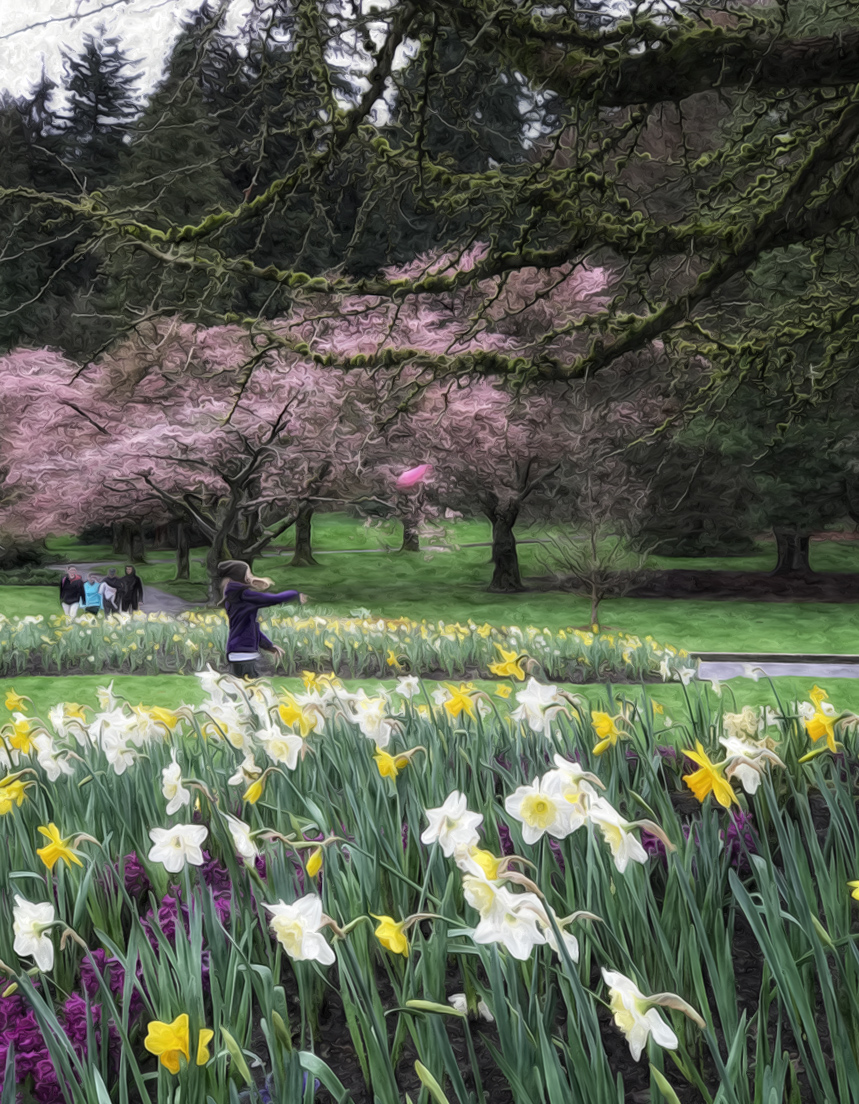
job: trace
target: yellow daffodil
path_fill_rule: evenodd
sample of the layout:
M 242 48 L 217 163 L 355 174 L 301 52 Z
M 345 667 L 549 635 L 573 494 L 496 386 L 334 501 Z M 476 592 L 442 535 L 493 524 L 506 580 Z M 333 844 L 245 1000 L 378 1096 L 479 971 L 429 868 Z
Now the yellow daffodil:
M 616 723 L 617 718 L 600 711 L 591 711 L 592 725 L 599 740 L 592 750 L 595 755 L 602 755 L 608 748 L 616 745 L 618 739 L 622 734 Z
M 827 746 L 834 754 L 837 750 L 837 743 L 835 737 L 835 729 L 836 717 L 823 711 L 822 704 L 828 697 L 827 692 L 815 685 L 809 695 L 815 707 L 815 711 L 812 717 L 804 720 L 804 724 L 809 738 L 815 743 L 825 737 Z
M 264 783 L 262 779 L 258 779 L 249 786 L 243 795 L 242 800 L 250 804 L 255 804 L 262 796 L 264 788 Z
M 322 866 L 323 858 L 323 851 L 322 847 L 318 847 L 313 850 L 308 858 L 306 865 L 306 871 L 308 876 L 312 878 L 318 874 Z
M 310 689 L 316 686 L 319 681 L 318 677 L 314 672 L 308 671 L 303 671 L 301 674 L 301 678 L 305 688 Z
M 847 882 L 848 888 L 852 889 L 851 897 L 859 903 L 859 880 Z
M 653 709 L 654 713 L 661 715 L 665 714 L 664 713 L 664 706 L 652 699 L 651 700 L 651 705 Z
M 148 1025 L 148 1033 L 144 1041 L 144 1048 L 157 1057 L 165 1068 L 174 1075 L 179 1073 L 180 1065 L 180 1056 L 184 1056 L 186 1062 L 190 1061 L 189 1018 L 187 1014 L 182 1014 L 169 1024 L 159 1021 L 151 1021 Z M 196 1059 L 196 1065 L 205 1065 L 209 1059 L 208 1045 L 215 1034 L 209 1029 L 201 1029 L 198 1036 Z
M 86 721 L 85 707 L 75 702 L 67 702 L 63 704 L 63 712 L 66 717 Z
M 24 703 L 30 699 L 24 697 L 15 693 L 14 689 L 10 688 L 6 695 L 5 704 L 8 711 L 23 711 L 27 708 Z
M 392 648 L 387 651 L 387 665 L 397 670 L 401 670 L 402 666 Z
M 482 638 L 486 638 L 490 635 L 492 631 L 492 627 L 488 623 L 484 623 L 482 626 L 478 627 L 476 631 L 478 635 Z
M 374 932 L 375 936 L 384 947 L 393 953 L 408 957 L 409 951 L 409 943 L 405 933 L 405 922 L 396 922 L 392 917 L 384 915 L 379 916 L 371 914 L 376 919 L 380 921 Z
M 489 881 L 493 881 L 497 879 L 499 869 L 502 859 L 493 855 L 491 852 L 475 847 L 470 847 L 468 850 L 468 857 L 479 866 Z
M 426 751 L 423 747 L 419 746 L 398 754 L 392 755 L 377 746 L 376 753 L 373 757 L 381 777 L 395 779 L 398 775 L 409 763 L 414 755 L 419 751 Z
M 501 662 L 488 665 L 488 670 L 499 677 L 512 677 L 522 682 L 525 678 L 525 673 L 521 665 L 521 657 L 514 651 L 507 652 L 497 642 L 495 646 L 501 656 Z
M 278 708 L 278 713 L 281 720 L 287 727 L 291 727 L 298 723 L 302 738 L 306 738 L 314 729 L 317 717 L 309 711 L 302 709 L 291 694 L 286 694 Z M 314 676 L 317 686 L 320 681 Z
M 503 699 L 508 699 L 512 692 L 512 687 L 506 684 L 502 684 L 496 687 L 495 691 L 495 695 Z
M 29 755 L 33 746 L 31 736 L 33 729 L 33 724 L 30 720 L 19 713 L 17 716 L 20 718 L 13 723 L 13 731 L 9 738 L 9 744 L 22 754 Z
M 83 865 L 81 861 L 70 845 L 71 839 L 62 839 L 56 825 L 51 821 L 47 827 L 39 826 L 37 831 L 51 842 L 46 845 L 37 849 L 37 853 L 48 870 L 52 870 L 57 861 L 62 860 L 69 866 L 73 863 L 79 866 Z
M 10 812 L 16 804 L 19 808 L 23 803 L 27 789 L 34 783 L 30 782 L 22 782 L 18 776 L 8 776 L 0 782 L 0 815 L 4 815 Z
M 706 754 L 700 741 L 696 741 L 696 751 L 684 749 L 683 754 L 699 765 L 700 769 L 688 775 L 684 775 L 683 779 L 701 804 L 710 792 L 724 808 L 729 808 L 732 803 L 738 803 L 732 787 L 724 775 L 724 764 L 712 762 Z
M 464 710 L 473 720 L 475 717 L 473 698 L 469 696 L 469 692 L 474 690 L 473 684 L 463 684 L 457 689 L 451 684 L 444 684 L 452 696 L 444 703 L 444 707 L 455 719 Z

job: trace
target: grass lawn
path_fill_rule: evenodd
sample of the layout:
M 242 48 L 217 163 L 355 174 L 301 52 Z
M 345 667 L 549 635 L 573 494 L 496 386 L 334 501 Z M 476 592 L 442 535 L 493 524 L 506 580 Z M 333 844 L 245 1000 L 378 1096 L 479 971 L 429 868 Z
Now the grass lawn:
M 588 601 L 562 593 L 489 594 L 486 590 L 492 571 L 488 547 L 443 552 L 347 554 L 320 557 L 318 568 L 291 568 L 289 553 L 256 561 L 257 570 L 273 577 L 278 588 L 303 589 L 323 610 L 344 615 L 362 606 L 379 615 L 510 624 L 560 627 L 585 625 L 590 617 Z M 849 605 L 677 599 L 609 599 L 602 606 L 602 624 L 699 651 L 859 652 L 859 608 Z M 377 529 L 340 513 L 314 519 L 314 549 L 398 548 L 400 524 L 386 521 Z M 138 569 L 143 581 L 191 601 L 204 601 L 206 592 L 203 564 L 192 559 L 190 582 L 173 583 L 173 562 L 141 564 Z M 773 542 L 759 542 L 752 557 L 692 559 L 654 557 L 654 566 L 766 571 L 774 565 Z M 0 596 L 0 610 L 8 616 L 58 612 L 57 592 L 40 587 L 3 587 Z M 819 541 L 812 544 L 812 563 L 819 570 L 859 570 L 859 541 Z M 66 538 L 52 538 L 48 543 L 60 560 L 111 560 L 109 546 L 81 546 Z M 475 518 L 444 523 L 450 538 L 461 544 L 490 539 L 489 523 Z M 545 574 L 540 545 L 520 545 L 520 562 L 524 577 Z M 170 552 L 155 550 L 150 557 L 169 560 Z M 533 526 L 530 535 L 545 533 L 545 528 Z M 192 557 L 203 557 L 203 549 L 194 549 Z
M 34 699 L 29 713 L 46 717 L 49 709 L 62 700 L 97 707 L 96 689 L 113 683 L 115 693 L 131 703 L 174 707 L 182 703 L 197 705 L 205 699 L 199 681 L 192 676 L 118 676 L 113 679 L 107 674 L 96 676 L 44 677 L 20 677 L 0 680 L 0 720 L 4 712 L 3 701 L 9 688 Z M 815 679 L 784 677 L 772 681 L 736 678 L 722 684 L 721 707 L 729 712 L 747 705 L 777 705 L 776 693 L 781 701 L 807 700 Z M 663 706 L 676 723 L 681 723 L 686 713 L 686 697 L 706 692 L 714 706 L 719 703 L 707 683 L 693 684 L 688 688 L 673 683 L 642 686 L 626 685 L 616 687 L 616 694 L 639 702 L 643 693 Z M 859 712 L 859 679 L 820 680 L 837 708 Z M 595 705 L 607 696 L 606 684 L 569 686 L 571 692 L 583 695 Z M 296 691 L 304 690 L 300 679 L 274 678 L 275 687 Z M 348 687 L 364 686 L 368 694 L 376 693 L 379 680 L 343 680 Z M 494 696 L 498 682 L 474 680 L 473 684 Z M 425 684 L 429 693 L 437 684 L 428 680 Z M 389 689 L 396 685 L 394 680 L 381 683 Z M 514 684 L 513 695 L 521 684 Z

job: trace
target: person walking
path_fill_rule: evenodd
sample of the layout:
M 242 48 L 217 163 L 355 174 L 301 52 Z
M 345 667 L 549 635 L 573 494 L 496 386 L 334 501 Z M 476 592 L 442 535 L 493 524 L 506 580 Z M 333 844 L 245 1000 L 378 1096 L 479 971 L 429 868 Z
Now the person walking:
M 64 613 L 70 620 L 74 620 L 80 604 L 84 599 L 84 582 L 74 566 L 70 566 L 61 579 L 59 584 L 61 605 Z
M 95 615 L 102 612 L 103 608 L 103 603 L 101 591 L 101 585 L 95 573 L 90 573 L 84 585 L 84 597 L 83 602 L 84 612 Z
M 99 587 L 99 592 L 103 601 L 103 608 L 106 615 L 118 612 L 119 607 L 117 603 L 117 588 L 119 580 L 117 576 L 115 568 L 110 568 L 107 575 L 102 581 Z
M 119 607 L 122 612 L 130 612 L 142 609 L 143 597 L 143 589 L 142 582 L 136 572 L 135 568 L 131 565 L 126 565 L 124 574 L 118 577 L 116 587 Z
M 227 656 L 232 674 L 238 678 L 259 678 L 256 664 L 262 650 L 282 656 L 284 652 L 263 634 L 257 622 L 257 615 L 260 609 L 285 603 L 297 599 L 303 606 L 307 601 L 306 595 L 293 590 L 270 594 L 260 592 L 273 584 L 271 579 L 254 576 L 248 564 L 244 561 L 228 560 L 218 563 L 218 572 L 221 579 L 222 599 L 228 618 L 229 630 L 227 645 Z

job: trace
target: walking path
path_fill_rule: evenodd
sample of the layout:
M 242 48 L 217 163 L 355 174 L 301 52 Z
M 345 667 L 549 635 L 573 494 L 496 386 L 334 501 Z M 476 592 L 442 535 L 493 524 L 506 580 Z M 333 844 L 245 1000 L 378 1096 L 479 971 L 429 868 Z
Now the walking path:
M 750 656 L 742 662 L 701 660 L 698 675 L 700 680 L 715 680 L 723 681 L 737 677 L 749 677 L 753 678 L 794 676 L 817 679 L 838 678 L 859 679 L 859 657 L 845 656 L 802 656 L 803 662 L 774 661 L 765 656 Z

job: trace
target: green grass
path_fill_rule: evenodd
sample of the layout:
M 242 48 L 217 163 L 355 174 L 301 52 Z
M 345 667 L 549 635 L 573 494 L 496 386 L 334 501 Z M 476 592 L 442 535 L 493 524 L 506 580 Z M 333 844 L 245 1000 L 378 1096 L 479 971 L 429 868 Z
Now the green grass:
M 44 677 L 20 677 L 0 680 L 0 722 L 5 714 L 3 702 L 9 688 L 34 700 L 29 713 L 46 717 L 48 710 L 59 702 L 66 701 L 97 707 L 96 689 L 113 683 L 115 693 L 133 704 L 158 705 L 172 708 L 180 704 L 200 705 L 204 697 L 199 681 L 192 676 L 118 676 L 112 679 L 107 674 L 99 676 Z M 780 677 L 772 681 L 762 679 L 758 683 L 745 678 L 736 678 L 722 684 L 722 707 L 729 712 L 747 705 L 769 705 L 775 708 L 778 701 L 808 700 L 809 691 L 816 681 L 808 678 Z M 677 724 L 686 716 L 686 698 L 706 689 L 712 703 L 718 702 L 706 684 L 693 684 L 687 689 L 677 683 L 648 685 L 644 692 L 659 703 Z M 836 708 L 859 712 L 859 679 L 820 679 Z M 606 686 L 602 684 L 569 686 L 571 692 L 585 696 L 594 703 L 606 696 Z M 274 678 L 275 687 L 293 691 L 304 689 L 300 679 Z M 625 685 L 615 688 L 616 694 L 640 701 L 641 686 Z M 348 687 L 364 686 L 369 694 L 377 691 L 379 680 L 343 680 Z M 474 679 L 474 684 L 493 695 L 498 683 Z M 392 689 L 397 683 L 387 680 L 384 685 Z M 435 684 L 429 681 L 425 684 L 431 689 Z
M 488 547 L 447 552 L 389 553 L 320 556 L 318 568 L 290 568 L 291 553 L 257 560 L 256 570 L 273 577 L 278 588 L 301 589 L 326 610 L 342 614 L 363 606 L 378 615 L 462 621 L 544 626 L 551 629 L 588 624 L 590 606 L 585 599 L 557 592 L 498 595 L 486 592 L 492 569 Z M 601 623 L 694 650 L 859 653 L 858 612 L 850 605 L 682 599 L 615 599 L 602 604 Z M 349 548 L 399 547 L 400 524 L 386 521 L 377 530 L 343 514 L 327 514 L 314 519 L 314 548 L 319 551 Z M 205 601 L 204 549 L 192 550 L 191 581 L 173 583 L 174 565 L 167 550 L 152 550 L 150 557 L 169 561 L 138 566 L 143 582 L 191 601 Z M 692 559 L 654 557 L 654 566 L 769 571 L 775 562 L 773 542 L 759 542 L 753 556 Z M 2 587 L 2 611 L 8 616 L 58 611 L 58 596 L 46 588 Z M 818 570 L 859 571 L 859 541 L 819 541 L 812 544 L 812 563 Z M 81 546 L 68 539 L 53 538 L 47 543 L 60 560 L 110 561 L 108 546 Z M 490 538 L 489 523 L 479 518 L 445 523 L 449 538 L 462 545 Z M 524 577 L 545 574 L 541 546 L 520 545 L 520 562 Z M 547 529 L 537 526 L 520 531 L 519 536 L 544 534 Z

